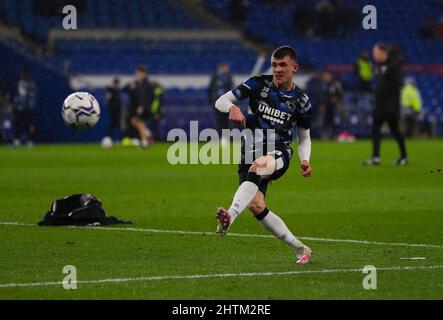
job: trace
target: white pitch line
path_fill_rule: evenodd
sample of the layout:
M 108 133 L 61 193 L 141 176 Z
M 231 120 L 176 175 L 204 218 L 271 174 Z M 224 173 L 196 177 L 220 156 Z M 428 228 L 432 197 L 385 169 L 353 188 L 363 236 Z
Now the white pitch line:
M 123 231 L 170 234 L 191 235 L 220 236 L 214 232 L 200 231 L 165 230 L 159 229 L 149 229 L 126 227 L 128 228 L 120 227 L 108 227 L 100 226 L 98 227 L 62 226 L 64 228 L 72 228 L 87 229 L 100 230 Z M 323 242 L 353 243 L 357 244 L 378 245 L 394 246 L 417 247 L 436 248 L 443 249 L 443 245 L 425 244 L 404 243 L 398 242 L 385 242 L 361 240 L 345 239 L 337 239 L 313 237 L 298 237 L 299 239 L 304 240 Z M 227 236 L 236 237 L 270 238 L 276 238 L 272 235 L 252 234 L 228 233 Z M 23 223 L 17 222 L 0 222 L 0 225 L 25 226 L 38 226 L 35 224 Z
M 315 270 L 288 271 L 286 272 L 260 272 L 238 273 L 214 274 L 177 275 L 165 276 L 152 276 L 142 277 L 120 278 L 114 278 L 90 280 L 81 280 L 77 281 L 77 284 L 93 284 L 108 283 L 152 281 L 167 280 L 197 279 L 212 278 L 243 277 L 272 276 L 281 276 L 290 275 L 307 274 L 340 273 L 363 272 L 363 269 L 357 268 L 352 269 L 337 269 Z M 406 266 L 384 267 L 379 267 L 375 269 L 378 271 L 396 271 L 432 269 L 442 269 L 443 265 L 436 265 L 432 266 Z M 51 281 L 49 282 L 17 283 L 12 283 L 0 284 L 0 288 L 26 287 L 43 286 L 62 285 L 63 281 Z

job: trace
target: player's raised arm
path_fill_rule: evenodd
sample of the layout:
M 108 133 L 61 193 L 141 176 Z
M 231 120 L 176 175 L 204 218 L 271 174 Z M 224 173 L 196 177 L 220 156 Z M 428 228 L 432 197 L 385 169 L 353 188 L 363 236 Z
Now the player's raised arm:
M 257 89 L 259 85 L 258 77 L 252 77 L 242 83 L 232 90 L 228 92 L 223 95 L 216 101 L 215 106 L 218 110 L 225 113 L 229 113 L 229 120 L 234 122 L 239 123 L 246 127 L 246 122 L 245 117 L 240 109 L 235 103 L 239 100 L 243 100 L 249 98 L 251 94 L 251 92 Z
M 238 123 L 242 124 L 245 128 L 246 124 L 245 118 L 239 107 L 236 105 L 237 99 L 232 92 L 233 91 L 228 91 L 228 92 L 218 98 L 215 104 L 216 109 L 217 109 L 221 112 L 228 113 L 229 111 L 229 120 Z
M 311 146 L 310 129 L 306 129 L 302 127 L 297 127 L 298 133 L 298 152 L 301 163 L 302 174 L 305 178 L 311 176 L 312 170 L 312 168 L 309 163 L 311 151 Z

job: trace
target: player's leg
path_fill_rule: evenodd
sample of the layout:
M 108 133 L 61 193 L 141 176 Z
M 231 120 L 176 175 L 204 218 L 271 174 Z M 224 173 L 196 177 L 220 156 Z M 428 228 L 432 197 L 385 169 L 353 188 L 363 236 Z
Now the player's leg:
M 222 208 L 218 208 L 216 215 L 216 217 L 219 222 L 217 229 L 217 233 L 220 233 L 222 236 L 226 234 L 230 226 L 239 215 L 248 205 L 254 197 L 259 189 L 262 179 L 266 180 L 273 174 L 276 168 L 276 161 L 274 157 L 270 155 L 267 155 L 260 157 L 253 162 L 243 180 L 237 190 L 234 196 L 233 201 L 229 209 Z
M 400 158 L 396 161 L 397 165 L 403 165 L 407 164 L 407 154 L 406 149 L 405 140 L 402 134 L 399 129 L 399 119 L 394 117 L 390 119 L 388 119 L 388 124 L 392 135 L 396 140 L 400 150 Z
M 363 162 L 364 165 L 379 165 L 381 162 L 380 155 L 381 133 L 381 128 L 383 123 L 383 119 L 381 117 L 373 116 L 372 129 L 372 158 L 369 159 Z
M 153 133 L 155 129 L 153 129 L 153 125 L 151 124 L 155 121 L 150 121 L 148 120 L 148 116 L 149 115 L 145 114 L 142 121 L 143 127 L 144 132 L 145 130 L 145 135 L 146 139 L 145 142 L 145 146 L 148 146 L 154 143 L 154 133 Z
M 27 110 L 25 114 L 26 132 L 26 138 L 28 147 L 32 147 L 33 145 L 33 136 L 35 132 L 35 128 L 33 118 L 33 113 L 31 110 Z
M 131 119 L 131 123 L 137 130 L 142 142 L 142 147 L 147 147 L 149 144 L 149 140 L 152 134 L 151 133 L 146 126 L 143 120 L 142 120 L 138 117 L 134 117 Z
M 23 137 L 22 136 L 22 130 L 24 118 L 23 113 L 23 111 L 15 110 L 14 111 L 14 143 L 13 141 L 14 146 L 19 146 Z
M 373 158 L 380 158 L 380 151 L 381 139 L 382 135 L 381 132 L 381 128 L 383 124 L 383 120 L 381 118 L 375 117 L 373 121 L 372 128 L 372 136 L 373 148 L 373 152 L 372 154 Z
M 257 158 L 250 167 L 248 171 L 247 178 L 239 187 L 235 195 L 231 206 L 228 210 L 234 218 L 234 219 L 246 208 L 256 195 L 259 189 L 260 184 L 262 180 L 267 180 L 275 172 L 277 163 L 274 157 L 270 155 L 267 155 Z
M 108 136 L 112 138 L 113 138 L 113 134 L 116 126 L 117 126 L 117 123 L 116 114 L 110 113 L 109 115 L 108 132 Z
M 248 206 L 249 209 L 265 228 L 278 238 L 292 247 L 296 255 L 298 264 L 305 264 L 309 262 L 312 253 L 311 249 L 299 241 L 287 227 L 286 225 L 280 217 L 266 207 L 265 200 L 266 186 L 261 185 L 259 190 Z M 287 152 L 280 150 L 276 150 L 268 154 L 273 156 L 275 160 L 275 171 L 266 179 L 271 180 L 277 180 L 283 176 L 289 168 L 290 162 L 290 157 Z
M 248 208 L 259 222 L 271 233 L 276 237 L 291 247 L 296 255 L 297 263 L 301 264 L 305 264 L 309 262 L 312 252 L 309 247 L 305 245 L 298 239 L 294 235 L 279 216 L 267 208 L 265 203 L 264 194 L 259 190 L 249 204 Z
M 135 128 L 136 131 L 138 136 L 142 141 L 143 139 L 143 133 L 144 135 L 143 129 L 141 125 L 140 120 L 137 116 L 135 116 L 131 118 L 131 124 L 133 128 Z

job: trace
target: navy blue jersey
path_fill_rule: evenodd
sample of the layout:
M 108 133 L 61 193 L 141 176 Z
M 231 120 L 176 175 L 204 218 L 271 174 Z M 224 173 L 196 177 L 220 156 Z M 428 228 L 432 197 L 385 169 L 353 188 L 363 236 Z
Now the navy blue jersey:
M 287 91 L 274 85 L 272 75 L 263 75 L 250 78 L 231 91 L 238 100 L 249 98 L 249 104 L 248 113 L 246 117 L 246 127 L 250 129 L 261 129 L 265 132 L 266 129 L 275 129 L 275 134 L 271 136 L 265 135 L 258 137 L 254 134 L 253 141 L 254 145 L 262 140 L 266 143 L 274 143 L 276 149 L 288 149 L 293 138 L 292 133 L 292 129 L 296 126 L 302 127 L 306 129 L 310 128 L 312 107 L 308 97 L 303 91 L 294 84 L 291 91 Z

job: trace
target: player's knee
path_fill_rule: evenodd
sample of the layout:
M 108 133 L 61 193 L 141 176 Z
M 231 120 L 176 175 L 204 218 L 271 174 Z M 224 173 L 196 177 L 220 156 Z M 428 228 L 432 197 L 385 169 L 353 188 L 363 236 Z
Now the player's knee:
M 253 201 L 248 205 L 248 209 L 255 215 L 257 215 L 261 213 L 265 210 L 266 206 L 267 205 L 263 202 L 265 201 Z
M 275 170 L 276 164 L 276 160 L 271 156 L 267 155 L 259 158 L 254 161 L 249 170 L 249 173 L 254 173 L 259 176 L 264 177 L 270 176 Z

